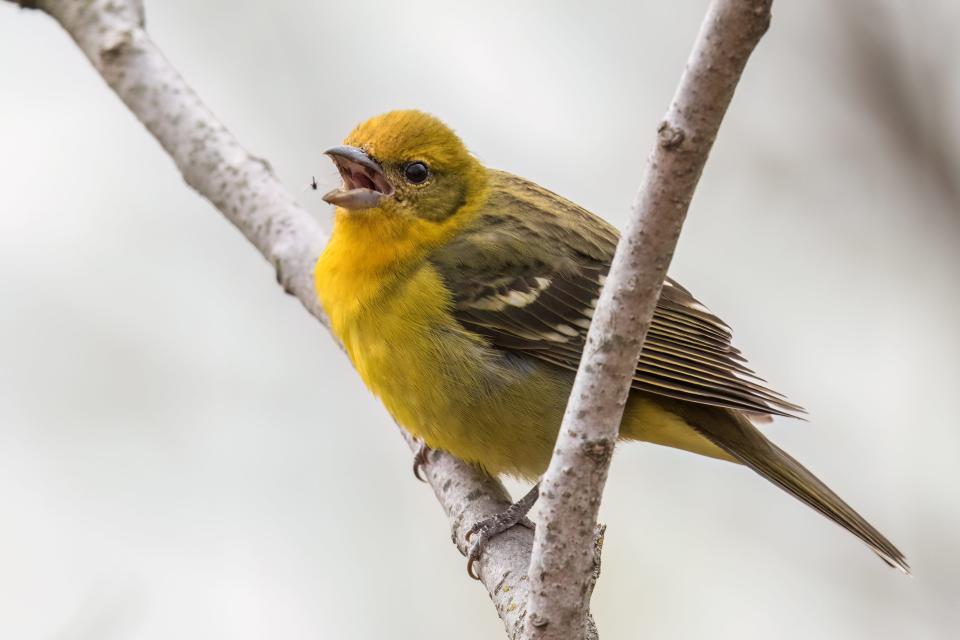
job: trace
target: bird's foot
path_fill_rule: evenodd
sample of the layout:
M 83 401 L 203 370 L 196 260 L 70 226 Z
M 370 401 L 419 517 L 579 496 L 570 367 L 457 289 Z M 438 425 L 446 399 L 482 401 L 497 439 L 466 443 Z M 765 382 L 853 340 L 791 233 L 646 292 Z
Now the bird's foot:
M 421 474 L 421 469 L 429 463 L 429 455 L 433 450 L 421 440 L 413 459 L 413 473 L 416 478 L 422 482 L 426 482 L 426 480 Z
M 473 570 L 479 560 L 487 543 L 495 536 L 518 524 L 530 529 L 534 529 L 534 523 L 530 521 L 527 515 L 539 496 L 539 487 L 537 483 L 526 495 L 502 512 L 492 515 L 477 522 L 467 532 L 466 539 L 470 544 L 467 555 L 468 560 L 467 571 L 472 578 L 479 580 L 479 574 Z

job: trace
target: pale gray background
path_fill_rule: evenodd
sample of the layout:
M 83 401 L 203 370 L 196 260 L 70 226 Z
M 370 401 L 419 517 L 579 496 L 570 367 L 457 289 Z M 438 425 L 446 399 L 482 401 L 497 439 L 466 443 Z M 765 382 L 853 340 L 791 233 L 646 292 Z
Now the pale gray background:
M 430 490 L 411 478 L 409 451 L 325 331 L 277 287 L 269 267 L 220 215 L 187 188 L 170 160 L 107 88 L 65 34 L 47 16 L 0 4 L 0 637 L 6 639 L 499 638 L 502 629 L 481 587 L 469 580 Z M 601 515 L 609 528 L 594 609 L 604 638 L 955 638 L 960 600 L 960 431 L 955 410 L 960 384 L 960 217 L 957 197 L 960 11 L 956 2 L 817 2 L 776 2 L 774 24 L 749 65 L 693 204 L 671 272 L 736 329 L 736 340 L 761 374 L 811 411 L 810 423 L 778 421 L 768 432 L 848 499 L 906 552 L 917 574 L 911 580 L 888 569 L 856 540 L 742 468 L 650 446 L 624 446 L 615 459 Z M 486 163 L 530 177 L 622 225 L 654 134 L 702 17 L 705 2 L 578 3 L 264 2 L 149 0 L 148 27 L 167 55 L 248 149 L 269 159 L 280 177 L 329 226 L 329 209 L 314 192 L 301 192 L 314 173 L 329 188 L 336 174 L 321 153 L 363 118 L 394 107 L 421 107 L 449 121 Z

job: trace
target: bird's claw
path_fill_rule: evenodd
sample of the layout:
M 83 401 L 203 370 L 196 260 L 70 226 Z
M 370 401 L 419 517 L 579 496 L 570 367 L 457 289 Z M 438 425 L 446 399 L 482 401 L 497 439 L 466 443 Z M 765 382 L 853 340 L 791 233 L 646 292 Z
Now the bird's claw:
M 465 541 L 470 542 L 476 535 L 476 539 L 469 546 L 467 557 L 467 571 L 469 576 L 477 581 L 481 578 L 474 568 L 481 558 L 483 550 L 490 539 L 515 525 L 519 525 L 534 530 L 535 525 L 529 518 L 523 516 L 515 522 L 496 522 L 498 518 L 505 516 L 505 512 L 484 519 L 473 525 L 465 536 Z
M 474 565 L 479 561 L 480 555 L 480 551 L 478 551 L 472 546 L 468 555 L 467 568 L 467 572 L 470 577 L 475 580 L 480 580 L 480 576 L 479 573 L 474 571 Z
M 538 486 L 535 486 L 528 494 L 502 512 L 492 515 L 481 520 L 472 525 L 465 535 L 466 542 L 470 543 L 467 553 L 467 571 L 469 576 L 479 581 L 479 573 L 475 571 L 475 566 L 479 562 L 484 548 L 490 539 L 516 525 L 520 525 L 533 530 L 535 525 L 526 515 L 538 497 Z
M 429 455 L 433 450 L 422 441 L 421 440 L 413 459 L 413 473 L 416 478 L 422 482 L 426 482 L 426 480 L 421 474 L 421 468 L 427 465 L 429 461 Z

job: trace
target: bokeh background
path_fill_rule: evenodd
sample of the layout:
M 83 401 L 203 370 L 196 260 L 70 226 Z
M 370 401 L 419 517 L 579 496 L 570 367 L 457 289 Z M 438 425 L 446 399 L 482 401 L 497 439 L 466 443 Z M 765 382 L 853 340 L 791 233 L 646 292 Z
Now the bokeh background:
M 410 475 L 410 456 L 390 420 L 323 329 L 276 286 L 271 269 L 221 216 L 187 187 L 167 156 L 103 83 L 62 30 L 49 17 L 3 3 L 0 13 L 0 637 L 12 640 L 211 638 L 499 638 L 503 631 L 481 586 L 469 580 L 432 493 Z M 760 373 L 811 411 L 810 423 L 776 421 L 768 433 L 846 497 L 909 555 L 915 578 L 890 571 L 857 541 L 744 469 L 652 446 L 632 445 L 617 452 L 601 515 L 609 527 L 593 608 L 604 638 L 953 638 L 960 623 L 960 426 L 955 408 L 960 387 L 960 75 L 960 5 L 952 1 L 814 0 L 775 3 L 773 26 L 748 66 L 692 206 L 671 273 L 735 328 L 737 342 Z M 328 227 L 330 209 L 306 186 L 313 174 L 328 188 L 338 180 L 322 153 L 361 119 L 395 107 L 422 107 L 450 122 L 485 162 L 529 177 L 623 225 L 660 117 L 668 104 L 706 6 L 706 2 L 269 2 L 148 0 L 147 27 L 173 63 L 249 149 L 269 159 L 280 177 Z

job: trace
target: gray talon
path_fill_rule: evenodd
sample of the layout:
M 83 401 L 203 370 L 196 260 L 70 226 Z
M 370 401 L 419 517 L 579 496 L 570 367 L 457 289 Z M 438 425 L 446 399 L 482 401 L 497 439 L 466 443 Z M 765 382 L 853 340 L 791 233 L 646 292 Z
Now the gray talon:
M 470 543 L 467 555 L 467 572 L 473 579 L 479 579 L 479 574 L 473 570 L 475 566 L 479 561 L 484 548 L 491 538 L 518 524 L 530 529 L 535 527 L 534 523 L 527 518 L 527 514 L 539 496 L 539 485 L 537 484 L 522 498 L 502 512 L 480 520 L 470 527 L 465 536 L 466 541 Z
M 415 477 L 422 482 L 426 482 L 426 480 L 421 474 L 421 468 L 427 465 L 429 461 L 429 455 L 433 450 L 422 441 L 420 441 L 418 448 L 414 456 L 413 463 L 413 472 Z

